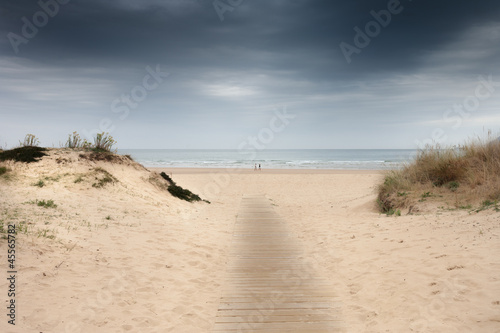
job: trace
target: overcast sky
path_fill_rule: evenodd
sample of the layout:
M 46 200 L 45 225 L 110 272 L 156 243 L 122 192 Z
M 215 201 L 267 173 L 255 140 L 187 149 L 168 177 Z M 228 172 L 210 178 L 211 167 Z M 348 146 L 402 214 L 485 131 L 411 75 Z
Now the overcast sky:
M 37 135 L 43 146 L 59 146 L 72 131 L 90 135 L 102 130 L 110 131 L 121 148 L 212 148 L 235 149 L 254 136 L 258 144 L 267 148 L 414 148 L 433 139 L 444 144 L 455 144 L 491 129 L 497 135 L 500 129 L 500 3 L 496 0 L 465 1 L 407 0 L 396 1 L 354 0 L 84 0 L 0 0 L 0 147 L 14 147 L 28 132 Z

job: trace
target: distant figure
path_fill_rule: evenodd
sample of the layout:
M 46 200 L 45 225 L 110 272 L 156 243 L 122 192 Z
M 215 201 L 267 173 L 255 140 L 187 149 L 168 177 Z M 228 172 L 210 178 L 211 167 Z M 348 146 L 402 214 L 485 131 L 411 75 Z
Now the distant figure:
M 259 162 L 259 172 L 261 169 L 261 164 Z
M 257 171 L 257 164 L 255 162 L 254 171 Z

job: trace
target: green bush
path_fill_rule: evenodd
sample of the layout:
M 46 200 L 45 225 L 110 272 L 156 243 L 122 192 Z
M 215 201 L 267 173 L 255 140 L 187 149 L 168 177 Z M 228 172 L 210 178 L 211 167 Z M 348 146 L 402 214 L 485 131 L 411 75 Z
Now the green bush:
M 169 194 L 170 192 L 173 196 L 186 201 L 190 202 L 197 201 L 201 201 L 201 198 L 197 195 L 192 193 L 192 192 L 177 185 L 170 185 L 168 188 Z
M 48 201 L 43 200 L 39 201 L 37 200 L 36 202 L 38 206 L 46 208 L 56 208 L 57 206 L 54 202 L 53 200 L 46 200 Z
M 42 157 L 48 155 L 44 152 L 48 149 L 34 146 L 24 146 L 26 147 L 21 147 L 1 152 L 0 155 L 0 161 L 12 160 L 18 162 L 23 162 L 27 163 L 38 162 Z
M 159 175 L 167 181 L 169 185 L 167 191 L 173 196 L 185 201 L 192 202 L 204 201 L 208 203 L 210 203 L 210 202 L 206 200 L 202 200 L 199 196 L 186 189 L 184 189 L 176 184 L 166 173 L 162 172 Z
M 166 172 L 161 172 L 160 175 L 163 178 L 170 184 L 168 185 L 175 185 L 175 182 L 171 179 L 172 178 L 165 173 Z

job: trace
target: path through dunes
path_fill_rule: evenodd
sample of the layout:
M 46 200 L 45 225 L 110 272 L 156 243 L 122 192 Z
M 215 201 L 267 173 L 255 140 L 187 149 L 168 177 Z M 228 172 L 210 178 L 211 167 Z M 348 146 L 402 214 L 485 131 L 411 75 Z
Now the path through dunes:
M 341 325 L 335 296 L 327 280 L 317 277 L 311 264 L 303 257 L 300 244 L 296 238 L 290 236 L 286 222 L 274 210 L 269 200 L 262 196 L 248 196 L 243 198 L 233 233 L 232 250 L 228 264 L 226 286 L 223 291 L 214 327 L 212 332 L 341 332 Z

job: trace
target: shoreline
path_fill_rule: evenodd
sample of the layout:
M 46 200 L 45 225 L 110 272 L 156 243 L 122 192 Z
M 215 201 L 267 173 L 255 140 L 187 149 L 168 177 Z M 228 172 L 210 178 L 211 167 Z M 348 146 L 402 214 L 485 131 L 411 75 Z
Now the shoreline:
M 344 175 L 354 175 L 383 174 L 388 170 L 369 170 L 347 169 L 264 169 L 255 171 L 253 168 L 202 168 L 178 167 L 180 168 L 172 167 L 146 167 L 148 170 L 176 174 L 205 174 L 218 173 L 241 174 L 321 174 Z

